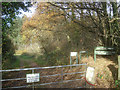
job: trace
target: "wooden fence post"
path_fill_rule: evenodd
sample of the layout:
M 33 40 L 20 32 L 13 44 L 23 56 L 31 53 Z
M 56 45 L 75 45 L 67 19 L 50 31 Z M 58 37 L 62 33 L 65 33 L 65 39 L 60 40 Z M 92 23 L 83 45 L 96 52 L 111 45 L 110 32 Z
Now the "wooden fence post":
M 120 55 L 118 55 L 118 80 L 120 80 Z

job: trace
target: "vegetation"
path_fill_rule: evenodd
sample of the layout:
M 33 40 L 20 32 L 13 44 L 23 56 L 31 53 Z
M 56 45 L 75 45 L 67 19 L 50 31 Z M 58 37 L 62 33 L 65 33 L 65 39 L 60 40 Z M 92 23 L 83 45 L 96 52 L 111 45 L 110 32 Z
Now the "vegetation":
M 120 4 L 115 2 L 111 2 L 109 1 L 107 2 L 51 2 L 37 3 L 37 6 L 36 11 L 32 17 L 29 17 L 25 16 L 21 18 L 20 18 L 16 16 L 20 13 L 20 9 L 23 9 L 24 11 L 29 10 L 26 8 L 32 5 L 31 3 L 16 2 L 12 3 L 13 2 L 7 3 L 2 3 L 3 7 L 2 14 L 3 28 L 2 26 L 3 32 L 3 40 L 2 38 L 3 46 L 2 52 L 3 56 L 3 69 L 18 68 L 41 66 L 62 65 L 69 64 L 69 55 L 71 51 L 78 51 L 85 50 L 89 52 L 89 57 L 93 56 L 93 51 L 96 46 L 104 46 L 117 48 L 116 49 L 117 54 L 120 54 L 120 23 L 119 21 L 120 17 L 119 12 L 120 14 Z M 104 71 L 107 75 L 103 77 L 103 76 L 100 72 L 98 73 L 97 74 L 98 79 L 103 79 L 107 81 L 110 73 L 108 68 L 107 69 L 108 72 Z M 113 66 L 106 66 L 107 64 L 103 66 L 105 67 L 110 67 L 111 71 Z M 119 87 L 118 82 L 117 80 L 116 83 L 116 87 Z M 7 65 L 12 63 L 12 66 L 7 67 Z M 116 77 L 115 79 L 109 79 L 112 81 L 116 81 Z M 114 63 L 117 68 L 116 64 L 118 64 L 114 62 Z M 99 63 L 95 64 L 99 66 Z M 102 60 L 106 62 L 107 60 Z M 90 62 L 88 63 L 92 63 L 94 62 Z M 100 71 L 99 68 L 98 71 Z M 112 76 L 115 77 L 117 76 Z
M 119 42 L 118 38 L 115 37 L 120 35 L 119 30 L 119 25 L 118 20 L 119 14 L 118 16 L 119 10 L 119 5 L 117 3 L 113 2 L 96 2 L 90 3 L 86 2 L 84 3 L 49 3 L 52 5 L 61 9 L 65 12 L 64 16 L 68 16 L 72 21 L 80 26 L 81 26 L 88 30 L 88 31 L 98 35 L 99 36 L 101 41 L 104 46 L 114 46 L 119 47 Z M 81 18 L 85 18 L 83 19 L 81 21 Z M 84 13 L 83 10 L 86 10 Z M 72 12 L 72 14 L 69 13 Z M 86 22 L 86 23 L 83 22 L 87 21 Z M 66 6 L 65 8 L 63 7 Z
M 26 3 L 26 5 L 22 2 L 2 2 L 2 49 L 3 47 L 2 51 L 3 65 L 2 63 L 3 68 L 3 70 L 6 65 L 5 61 L 6 62 L 14 62 L 15 58 L 14 60 L 13 54 L 15 53 L 15 48 L 16 50 L 14 43 L 13 45 L 13 41 L 9 38 L 11 37 L 14 38 L 18 37 L 14 34 L 16 33 L 17 34 L 18 32 L 17 30 L 17 33 L 15 28 L 14 30 L 12 29 L 14 26 L 12 28 L 12 26 L 15 22 L 14 21 L 16 17 L 16 14 L 17 16 L 20 12 L 19 9 L 23 9 L 24 11 L 28 10 L 27 7 L 32 5 L 30 3 Z M 10 28 L 11 27 L 11 29 L 14 31 L 12 31 L 8 28 Z

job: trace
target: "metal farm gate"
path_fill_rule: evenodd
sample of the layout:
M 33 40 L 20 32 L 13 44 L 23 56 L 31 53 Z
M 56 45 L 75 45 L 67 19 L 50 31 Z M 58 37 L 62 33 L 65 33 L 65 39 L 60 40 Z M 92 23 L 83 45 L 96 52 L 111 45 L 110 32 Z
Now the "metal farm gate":
M 44 67 L 30 68 L 16 69 L 4 70 L 0 70 L 0 74 L 1 72 L 3 76 L 2 80 L 0 80 L 2 83 L 2 89 L 15 88 L 34 88 L 32 89 L 37 88 L 83 88 L 87 85 L 86 84 L 83 78 L 86 74 L 86 70 L 87 66 L 86 64 L 75 64 L 71 65 L 56 66 Z

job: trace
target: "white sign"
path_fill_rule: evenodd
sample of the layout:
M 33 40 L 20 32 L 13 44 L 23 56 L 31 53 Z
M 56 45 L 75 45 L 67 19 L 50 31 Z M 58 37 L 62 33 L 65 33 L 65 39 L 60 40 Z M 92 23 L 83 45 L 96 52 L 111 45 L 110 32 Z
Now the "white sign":
M 26 75 L 27 83 L 39 82 L 39 73 L 34 73 L 36 74 L 28 74 Z
M 71 52 L 70 56 L 77 56 L 77 52 Z
M 95 51 L 95 54 L 99 54 L 103 55 L 112 54 L 112 52 L 110 51 Z
M 80 53 L 86 53 L 86 51 L 80 51 Z
M 115 48 L 103 47 L 97 47 L 96 50 L 113 50 Z
M 95 69 L 92 67 L 88 67 L 87 69 L 86 76 L 86 80 L 93 84 L 95 83 L 94 73 Z

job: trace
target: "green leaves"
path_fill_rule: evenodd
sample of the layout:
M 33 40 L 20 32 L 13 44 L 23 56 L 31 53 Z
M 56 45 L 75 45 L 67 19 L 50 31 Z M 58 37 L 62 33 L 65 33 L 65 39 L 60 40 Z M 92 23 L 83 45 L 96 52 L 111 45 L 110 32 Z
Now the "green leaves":
M 17 37 L 19 31 L 20 31 L 20 27 L 17 25 L 12 25 L 15 23 L 19 24 L 21 23 L 14 22 L 14 20 L 17 16 L 15 15 L 18 15 L 20 13 L 19 9 L 23 9 L 24 11 L 28 10 L 27 7 L 30 6 L 30 3 L 27 3 L 25 6 L 24 2 L 2 2 L 2 32 L 3 30 L 2 35 L 2 44 L 3 42 L 2 48 L 3 62 L 3 66 L 6 62 L 6 60 L 9 61 L 14 61 L 12 57 L 13 57 L 13 55 L 15 52 L 16 47 L 14 45 L 12 40 L 10 39 L 14 39 L 13 40 Z M 19 29 L 15 29 L 18 28 L 19 28 Z M 11 27 L 12 26 L 14 27 Z
M 22 2 L 2 2 L 2 14 L 3 18 L 2 16 L 2 21 L 4 24 L 3 25 L 3 29 L 4 29 L 8 28 L 8 24 L 6 23 L 11 23 L 12 26 L 13 22 L 13 21 L 16 17 L 16 14 L 17 16 L 20 12 L 19 9 L 23 9 L 24 11 L 28 10 L 27 7 L 32 5 L 30 4 L 32 3 L 27 3 L 26 5 Z
M 120 89 L 120 80 L 115 80 L 115 87 Z

